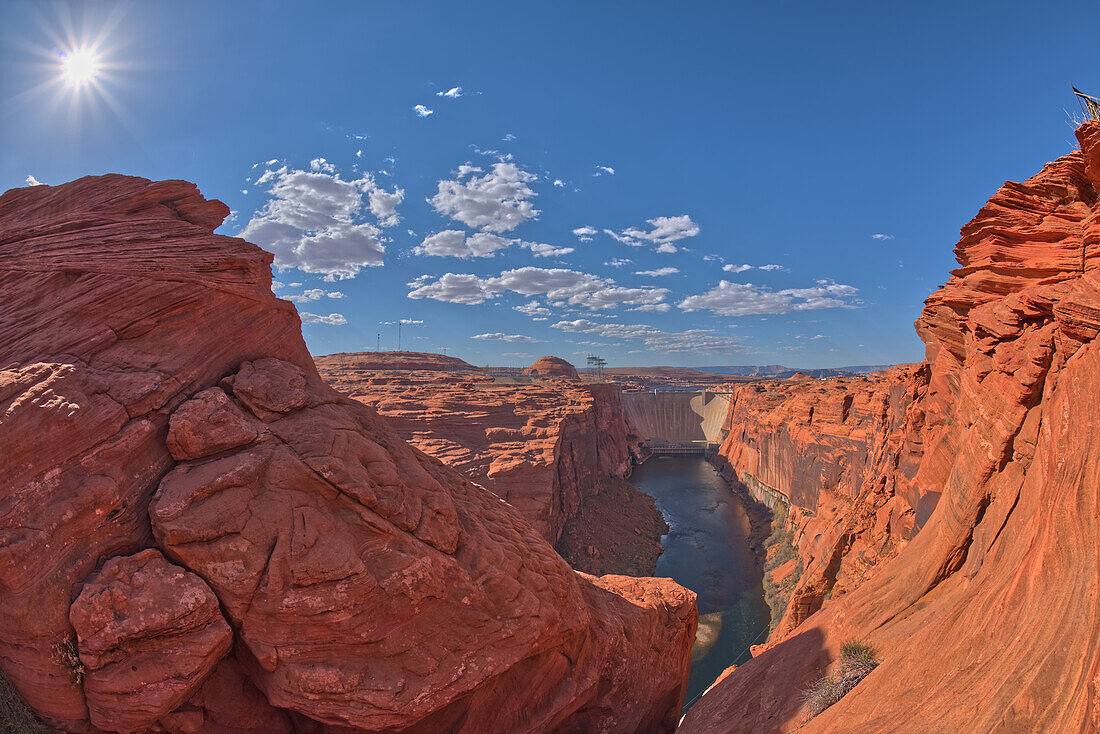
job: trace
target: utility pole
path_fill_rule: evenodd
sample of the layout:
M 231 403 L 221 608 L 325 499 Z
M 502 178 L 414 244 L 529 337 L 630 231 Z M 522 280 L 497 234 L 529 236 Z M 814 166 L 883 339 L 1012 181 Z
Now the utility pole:
M 376 352 L 380 352 L 380 333 L 379 331 L 376 335 Z

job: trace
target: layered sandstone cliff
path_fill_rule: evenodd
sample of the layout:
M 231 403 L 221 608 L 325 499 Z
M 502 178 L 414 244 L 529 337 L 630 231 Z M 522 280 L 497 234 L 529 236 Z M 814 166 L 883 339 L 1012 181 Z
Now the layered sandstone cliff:
M 915 532 L 897 555 L 873 553 L 881 563 L 847 593 L 833 596 L 804 621 L 788 620 L 765 651 L 721 680 L 689 711 L 682 728 L 688 732 L 866 731 L 871 732 L 1043 731 L 1092 732 L 1100 728 L 1100 425 L 1095 402 L 1100 390 L 1100 205 L 1100 123 L 1088 122 L 1076 132 L 1083 150 L 1061 157 L 1024 183 L 1006 183 L 964 228 L 955 252 L 961 266 L 927 302 L 916 327 L 928 350 L 924 366 L 879 382 L 905 394 L 878 425 L 889 433 L 904 409 L 904 427 L 896 456 L 878 464 L 875 449 L 820 456 L 826 490 L 817 497 L 785 479 L 783 461 L 815 454 L 797 449 L 780 429 L 767 439 L 778 448 L 753 459 L 749 440 L 726 448 L 735 464 L 810 504 L 855 492 L 856 501 L 803 537 L 804 554 L 820 566 L 834 543 L 820 541 L 852 527 L 874 540 L 868 496 L 892 487 L 894 508 L 873 518 L 906 535 L 908 504 Z M 880 650 L 883 662 L 844 698 L 807 723 L 802 722 L 800 693 L 835 660 L 842 640 L 864 638 Z M 869 469 L 854 472 L 845 463 L 870 455 Z M 890 446 L 886 433 L 870 444 Z M 805 550 L 818 542 L 822 556 Z
M 294 306 L 271 295 L 270 255 L 244 241 L 211 234 L 229 211 L 188 184 L 110 175 L 10 191 L 0 199 L 0 422 L 5 471 L 0 476 L 0 667 L 39 715 L 68 731 L 254 732 L 457 731 L 465 732 L 670 730 L 678 719 L 696 616 L 693 594 L 668 580 L 575 574 L 513 507 L 402 440 L 375 411 L 341 395 L 321 380 L 305 347 Z
M 404 360 L 405 367 L 392 369 L 374 353 L 317 357 L 318 371 L 328 383 L 349 396 L 376 409 L 400 436 L 421 450 L 451 466 L 512 504 L 551 543 L 558 541 L 564 524 L 575 515 L 585 497 L 598 492 L 603 477 L 625 477 L 642 450 L 642 442 L 624 413 L 617 388 L 609 384 L 588 384 L 562 379 L 518 382 L 484 375 L 437 372 L 431 359 Z

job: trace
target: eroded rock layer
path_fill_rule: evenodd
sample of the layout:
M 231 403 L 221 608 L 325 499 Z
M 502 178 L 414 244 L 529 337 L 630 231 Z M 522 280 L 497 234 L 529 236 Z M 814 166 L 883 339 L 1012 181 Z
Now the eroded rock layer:
M 513 505 L 551 544 L 558 540 L 565 522 L 574 516 L 586 496 L 597 493 L 604 477 L 625 477 L 643 450 L 641 440 L 625 415 L 617 388 L 609 384 L 587 384 L 565 379 L 516 380 L 473 374 L 450 374 L 433 370 L 431 361 L 421 360 L 428 368 L 380 369 L 376 353 L 363 353 L 361 361 L 351 354 L 317 357 L 317 367 L 326 382 L 351 397 L 376 409 L 405 440 L 490 490 Z
M 856 503 L 830 521 L 835 533 L 865 512 L 867 494 L 888 486 L 912 508 L 915 533 L 899 553 L 881 563 L 847 594 L 833 596 L 803 621 L 779 629 L 768 648 L 716 684 L 687 715 L 682 728 L 688 732 L 866 731 L 871 732 L 1041 731 L 1094 732 L 1100 727 L 1100 441 L 1096 396 L 1100 393 L 1100 248 L 1100 123 L 1088 122 L 1076 132 L 1083 150 L 1063 156 L 1023 183 L 1006 183 L 963 229 L 956 253 L 960 265 L 946 285 L 929 298 L 916 326 L 928 352 L 905 412 L 912 447 L 862 473 Z M 840 643 L 864 638 L 881 651 L 882 664 L 837 703 L 805 723 L 799 694 L 837 658 Z M 843 478 L 850 451 L 821 458 L 842 488 L 856 486 Z M 761 468 L 756 470 L 782 486 L 783 467 Z M 735 465 L 750 466 L 742 451 L 727 445 Z M 920 515 L 939 496 L 925 521 Z M 828 536 L 828 521 L 815 531 Z M 813 504 L 812 489 L 800 501 Z
M 10 191 L 0 201 L 0 438 L 5 462 L 0 481 L 0 666 L 39 715 L 68 731 L 252 732 L 455 731 L 467 732 L 672 730 L 678 717 L 696 618 L 694 594 L 668 580 L 586 576 L 574 572 L 512 506 L 404 442 L 373 410 L 340 394 L 322 382 L 302 340 L 294 306 L 271 295 L 270 255 L 244 241 L 211 234 L 229 211 L 188 184 L 110 175 Z

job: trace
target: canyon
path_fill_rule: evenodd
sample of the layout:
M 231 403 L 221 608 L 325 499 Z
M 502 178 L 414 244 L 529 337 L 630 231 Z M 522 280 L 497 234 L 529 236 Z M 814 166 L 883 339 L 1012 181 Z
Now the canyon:
M 729 434 L 719 450 L 727 473 L 771 505 L 787 507 L 803 566 L 784 617 L 753 659 L 725 674 L 686 715 L 682 732 L 827 732 L 856 729 L 875 732 L 1039 731 L 1090 732 L 1100 729 L 1100 571 L 1097 478 L 1100 474 L 1095 397 L 1100 389 L 1100 247 L 1100 122 L 1087 121 L 1076 132 L 1081 149 L 1059 158 L 1022 183 L 1007 182 L 962 230 L 955 252 L 960 266 L 929 299 L 915 325 L 926 347 L 926 360 L 861 379 L 752 384 L 732 388 Z M 810 720 L 802 710 L 802 692 L 825 673 L 846 640 L 864 640 L 879 651 L 882 663 L 839 701 Z
M 243 240 L 213 234 L 229 211 L 187 183 L 110 175 L 9 191 L 0 197 L 0 440 L 6 451 L 0 498 L 0 669 L 40 718 L 67 732 L 481 732 L 548 731 L 819 732 L 1094 731 L 1100 728 L 1100 497 L 1100 434 L 1094 401 L 1100 390 L 1100 121 L 1078 128 L 1080 147 L 1022 183 L 1007 182 L 963 229 L 955 251 L 960 266 L 928 300 L 915 325 L 927 351 L 923 362 L 856 377 L 704 380 L 708 393 L 621 394 L 615 385 L 582 382 L 568 361 L 543 356 L 521 375 L 490 375 L 455 357 L 408 352 L 309 355 L 295 307 L 271 293 L 271 255 Z M 695 593 L 668 579 L 583 573 L 604 570 L 592 533 L 575 530 L 586 504 L 603 497 L 601 522 L 638 498 L 618 484 L 671 425 L 674 442 L 714 443 L 714 462 L 731 482 L 777 512 L 798 557 L 773 572 L 773 580 L 789 584 L 790 600 L 750 660 L 725 671 L 679 721 L 698 617 Z M 844 697 L 811 719 L 803 710 L 803 692 L 830 669 L 851 639 L 874 645 L 882 662 Z M 657 373 L 652 384 L 695 385 L 699 374 Z M 655 557 L 655 523 L 637 531 Z M 553 547 L 569 541 L 572 567 Z
M 253 732 L 458 731 L 672 731 L 680 714 L 697 616 L 695 594 L 667 579 L 585 575 L 571 569 L 546 540 L 555 520 L 547 514 L 541 531 L 501 498 L 403 440 L 377 412 L 323 382 L 305 346 L 296 309 L 271 293 L 271 255 L 243 240 L 212 234 L 229 210 L 187 183 L 106 174 L 61 185 L 14 189 L 0 196 L 0 278 L 6 298 L 0 317 L 0 440 L 6 451 L 0 494 L 0 669 L 40 718 L 63 731 Z M 596 400 L 572 409 L 600 425 Z M 619 468 L 610 454 L 602 467 Z

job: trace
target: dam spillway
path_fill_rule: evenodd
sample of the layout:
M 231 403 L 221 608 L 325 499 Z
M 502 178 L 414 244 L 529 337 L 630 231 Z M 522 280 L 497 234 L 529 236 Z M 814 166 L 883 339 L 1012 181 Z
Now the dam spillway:
M 728 399 L 724 393 L 709 391 L 687 392 L 647 392 L 623 393 L 622 400 L 625 411 L 643 439 L 657 453 L 701 453 L 710 447 L 721 443 L 725 437 L 723 428 L 729 409 Z

